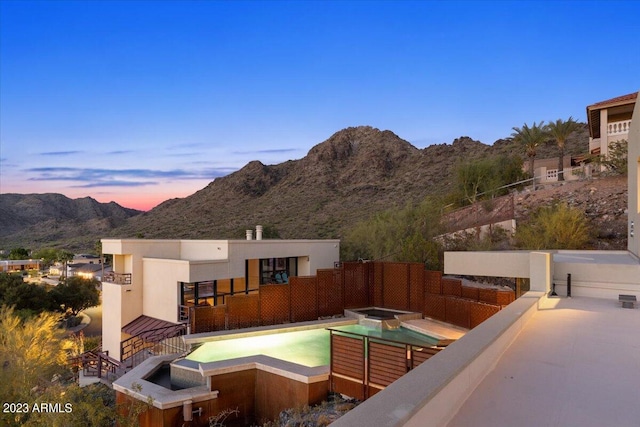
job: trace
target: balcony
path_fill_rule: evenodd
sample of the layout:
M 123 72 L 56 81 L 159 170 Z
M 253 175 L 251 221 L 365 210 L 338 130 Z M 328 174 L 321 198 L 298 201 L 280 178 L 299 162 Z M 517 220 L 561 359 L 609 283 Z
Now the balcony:
M 631 119 L 617 122 L 612 122 L 608 124 L 607 133 L 609 135 L 615 135 L 624 134 L 628 133 L 631 125 Z
M 105 282 L 123 285 L 131 285 L 131 273 L 122 273 L 106 272 L 103 278 L 103 282 Z

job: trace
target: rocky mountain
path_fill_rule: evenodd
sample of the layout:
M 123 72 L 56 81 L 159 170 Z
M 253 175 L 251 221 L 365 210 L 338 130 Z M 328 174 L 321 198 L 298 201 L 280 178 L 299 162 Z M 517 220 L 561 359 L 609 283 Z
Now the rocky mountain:
M 184 199 L 167 201 L 151 211 L 132 219 L 112 233 L 117 236 L 142 234 L 146 237 L 219 238 L 243 238 L 245 228 L 253 228 L 256 224 L 269 225 L 283 238 L 319 238 L 340 237 L 348 226 L 378 211 L 419 201 L 429 194 L 443 194 L 450 188 L 452 167 L 460 158 L 489 154 L 491 147 L 464 137 L 449 144 L 436 145 L 420 150 L 389 131 L 382 131 L 367 126 L 343 129 L 311 149 L 304 158 L 275 165 L 265 165 L 259 162 L 251 162 L 239 171 L 214 181 L 205 188 Z
M 507 139 L 497 141 L 491 146 L 462 136 L 449 144 L 432 145 L 420 150 L 388 130 L 383 131 L 367 126 L 342 129 L 325 141 L 313 147 L 304 158 L 275 165 L 265 165 L 259 162 L 251 162 L 239 171 L 214 181 L 205 188 L 184 199 L 167 201 L 151 211 L 135 217 L 113 232 L 113 237 L 138 236 L 161 238 L 243 238 L 245 229 L 252 228 L 257 224 L 268 225 L 283 238 L 339 238 L 355 222 L 368 218 L 378 211 L 421 201 L 425 196 L 447 194 L 452 188 L 454 167 L 458 162 L 494 154 L 519 154 L 520 149 Z M 567 155 L 583 153 L 588 145 L 588 136 L 584 127 L 567 142 Z M 549 152 L 550 158 L 556 155 L 555 147 L 541 147 L 541 153 Z
M 367 126 L 345 128 L 312 148 L 304 158 L 273 165 L 265 165 L 257 161 L 251 162 L 237 172 L 215 180 L 206 187 L 186 198 L 169 200 L 148 212 L 141 213 L 108 204 L 114 211 L 106 211 L 89 202 L 89 198 L 72 201 L 78 204 L 45 202 L 52 198 L 67 199 L 59 195 L 2 195 L 0 247 L 18 244 L 30 247 L 45 245 L 52 246 L 51 242 L 93 242 L 103 237 L 185 238 L 243 238 L 245 229 L 261 224 L 282 238 L 340 238 L 349 227 L 379 211 L 418 202 L 428 195 L 444 195 L 452 189 L 454 167 L 460 161 L 498 154 L 521 154 L 521 149 L 508 139 L 499 140 L 490 146 L 466 137 L 457 138 L 450 144 L 437 144 L 420 150 L 387 129 L 383 131 Z M 567 155 L 584 153 L 588 145 L 586 126 L 569 138 L 566 150 Z M 554 146 L 540 148 L 538 157 L 553 157 L 557 154 Z
M 125 223 L 127 219 L 142 212 L 136 210 L 125 208 L 114 202 L 100 203 L 89 197 L 78 199 L 72 199 L 60 194 L 9 194 L 0 194 L 0 248 L 7 249 L 18 247 L 36 248 L 43 247 L 62 247 L 69 250 L 82 249 L 93 249 L 100 236 Z

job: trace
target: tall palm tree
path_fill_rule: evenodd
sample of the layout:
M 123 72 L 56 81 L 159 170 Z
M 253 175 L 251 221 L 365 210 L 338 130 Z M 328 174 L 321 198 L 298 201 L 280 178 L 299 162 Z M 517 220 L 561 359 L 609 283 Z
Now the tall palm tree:
M 517 127 L 513 127 L 512 137 L 518 144 L 522 145 L 529 160 L 529 171 L 534 179 L 534 159 L 539 145 L 547 141 L 548 135 L 545 130 L 544 121 L 542 121 L 538 124 L 535 123 L 530 127 L 525 123 L 521 128 Z M 533 184 L 535 190 L 535 178 Z
M 551 122 L 547 125 L 546 130 L 549 135 L 555 139 L 558 149 L 558 181 L 564 181 L 564 170 L 563 166 L 564 158 L 565 143 L 569 135 L 575 131 L 580 126 L 571 116 L 569 119 L 565 121 L 558 119 L 554 122 Z

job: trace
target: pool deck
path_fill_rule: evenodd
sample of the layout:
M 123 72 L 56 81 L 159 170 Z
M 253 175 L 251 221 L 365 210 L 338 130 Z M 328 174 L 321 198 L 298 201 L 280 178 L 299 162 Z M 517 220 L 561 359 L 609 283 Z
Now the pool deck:
M 402 322 L 402 326 L 408 329 L 428 335 L 439 340 L 456 340 L 465 335 L 468 330 L 457 326 L 431 319 L 415 319 Z
M 559 426 L 613 426 L 620 427 L 640 425 L 640 309 L 623 309 L 617 300 L 580 297 L 548 299 L 528 322 L 491 371 L 462 405 L 448 426 L 453 427 L 516 426 L 520 427 Z

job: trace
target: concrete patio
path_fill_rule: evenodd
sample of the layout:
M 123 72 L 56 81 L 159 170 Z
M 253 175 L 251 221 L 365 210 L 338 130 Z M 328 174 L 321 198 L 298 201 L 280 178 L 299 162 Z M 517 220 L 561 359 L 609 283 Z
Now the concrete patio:
M 640 426 L 640 309 L 622 309 L 617 300 L 580 297 L 543 300 L 541 307 L 528 322 L 497 363 L 494 370 L 489 373 L 465 402 L 448 425 L 452 427 L 513 426 L 523 427 L 558 426 Z

